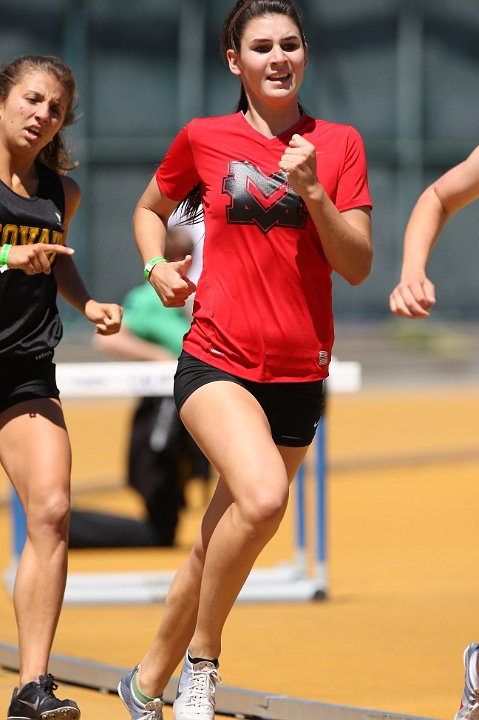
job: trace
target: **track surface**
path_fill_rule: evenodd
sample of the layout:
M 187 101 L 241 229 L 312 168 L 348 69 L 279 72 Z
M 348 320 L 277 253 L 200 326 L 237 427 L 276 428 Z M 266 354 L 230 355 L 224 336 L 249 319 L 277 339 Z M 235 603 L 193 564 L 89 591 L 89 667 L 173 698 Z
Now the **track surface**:
M 479 577 L 477 570 L 477 508 L 479 504 L 479 387 L 448 389 L 443 386 L 422 390 L 362 391 L 358 395 L 330 397 L 327 428 L 330 471 L 328 489 L 328 526 L 330 597 L 325 603 L 236 605 L 226 627 L 221 672 L 225 684 L 330 703 L 446 719 L 454 716 L 463 686 L 462 650 L 478 637 Z M 74 451 L 73 485 L 75 506 L 138 514 L 141 510 L 135 497 L 123 487 L 124 451 L 131 405 L 124 402 L 67 402 L 65 408 Z M 119 666 L 129 666 L 140 659 L 151 638 L 163 609 L 159 606 L 65 607 L 53 651 Z M 192 484 L 189 489 L 189 509 L 183 519 L 178 548 L 171 551 L 148 550 L 72 551 L 69 569 L 75 571 L 172 569 L 182 561 L 201 513 L 204 489 Z M 119 699 L 82 689 L 61 687 L 62 696 L 73 696 L 81 705 L 83 719 L 127 719 Z M 293 557 L 291 516 L 259 560 L 259 565 L 270 566 Z M 6 589 L 0 587 L 0 642 L 16 643 L 12 603 Z M 8 506 L 0 506 L 1 569 L 10 565 Z M 0 670 L 0 706 L 6 709 L 16 676 Z M 0 498 L 7 499 L 7 482 L 1 478 Z

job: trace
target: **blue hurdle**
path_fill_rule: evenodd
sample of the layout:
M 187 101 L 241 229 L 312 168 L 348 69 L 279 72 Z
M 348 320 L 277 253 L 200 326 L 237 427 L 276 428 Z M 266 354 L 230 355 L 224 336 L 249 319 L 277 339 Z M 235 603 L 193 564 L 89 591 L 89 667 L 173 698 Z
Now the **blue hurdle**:
M 277 567 L 253 569 L 237 600 L 259 602 L 283 601 L 287 602 L 324 599 L 328 589 L 327 566 L 327 531 L 326 486 L 327 464 L 325 443 L 326 423 L 323 417 L 319 424 L 314 447 L 315 453 L 313 470 L 314 490 L 314 543 L 307 542 L 312 533 L 308 533 L 306 487 L 306 473 L 309 457 L 299 470 L 293 486 L 295 509 L 294 549 L 295 557 L 292 563 L 281 563 Z M 171 393 L 176 363 L 148 362 L 66 363 L 57 365 L 57 378 L 62 397 L 109 397 L 151 395 L 163 395 Z M 94 604 L 163 602 L 175 571 L 150 572 L 98 573 L 71 573 L 68 578 L 64 603 Z M 5 575 L 6 584 L 12 591 L 16 567 L 26 538 L 26 523 L 23 509 L 16 493 L 12 491 L 11 511 L 12 525 L 12 566 Z M 327 392 L 356 392 L 361 386 L 361 369 L 358 363 L 332 361 Z

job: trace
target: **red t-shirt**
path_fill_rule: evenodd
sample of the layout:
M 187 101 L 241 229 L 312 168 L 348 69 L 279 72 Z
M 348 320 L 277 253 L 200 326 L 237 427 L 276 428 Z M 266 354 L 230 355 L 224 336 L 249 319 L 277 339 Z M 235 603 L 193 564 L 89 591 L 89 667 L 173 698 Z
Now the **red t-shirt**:
M 241 112 L 226 116 L 196 119 L 184 127 L 173 142 L 156 175 L 160 191 L 172 200 L 181 200 L 199 181 L 203 200 L 205 231 L 202 273 L 198 282 L 191 328 L 185 337 L 184 350 L 211 365 L 241 377 L 260 382 L 316 381 L 327 376 L 334 336 L 331 291 L 331 269 L 324 255 L 320 238 L 303 200 L 289 187 L 285 173 L 279 169 L 278 163 L 293 134 L 298 133 L 317 147 L 317 177 L 340 212 L 370 204 L 364 148 L 358 132 L 352 127 L 313 119 L 305 114 L 289 131 L 269 139 L 253 128 Z

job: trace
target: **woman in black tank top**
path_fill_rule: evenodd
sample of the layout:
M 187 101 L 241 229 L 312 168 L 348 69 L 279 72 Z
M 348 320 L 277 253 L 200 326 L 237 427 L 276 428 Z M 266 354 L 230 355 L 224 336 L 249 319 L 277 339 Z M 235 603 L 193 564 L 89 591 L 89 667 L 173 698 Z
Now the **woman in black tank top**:
M 55 379 L 54 349 L 61 338 L 62 328 L 56 302 L 57 290 L 74 307 L 95 325 L 98 333 L 105 335 L 117 332 L 120 326 L 122 310 L 117 304 L 97 302 L 89 296 L 72 259 L 73 250 L 66 246 L 68 226 L 80 202 L 80 187 L 65 173 L 72 168 L 60 132 L 72 122 L 76 95 L 75 82 L 70 69 L 58 57 L 24 56 L 3 67 L 0 73 L 0 308 L 0 370 L 2 381 L 0 388 L 0 461 L 19 497 L 26 514 L 27 538 L 18 565 L 13 596 L 18 629 L 20 664 L 19 687 L 14 691 L 7 718 L 61 717 L 67 720 L 76 720 L 81 714 L 74 700 L 59 700 L 53 693 L 56 686 L 48 670 L 49 656 L 61 608 L 66 580 L 70 492 L 71 450 Z

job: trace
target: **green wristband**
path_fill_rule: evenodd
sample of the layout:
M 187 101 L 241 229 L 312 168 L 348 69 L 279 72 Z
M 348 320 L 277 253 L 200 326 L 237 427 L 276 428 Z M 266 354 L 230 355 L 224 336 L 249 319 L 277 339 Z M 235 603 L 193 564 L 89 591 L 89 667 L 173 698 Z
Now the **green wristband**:
M 165 258 L 161 256 L 157 256 L 148 261 L 144 267 L 144 271 L 143 271 L 145 279 L 148 281 L 152 270 L 157 263 L 162 262 L 168 262 Z
M 0 268 L 2 271 L 8 269 L 8 259 L 9 255 L 12 245 L 7 243 L 7 244 L 2 245 L 0 251 Z

